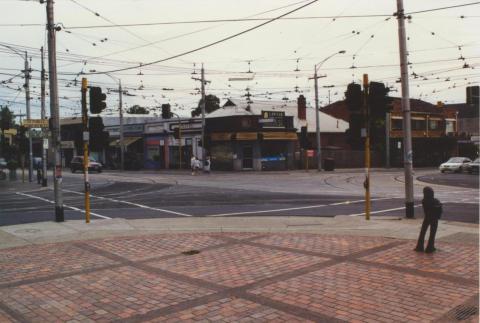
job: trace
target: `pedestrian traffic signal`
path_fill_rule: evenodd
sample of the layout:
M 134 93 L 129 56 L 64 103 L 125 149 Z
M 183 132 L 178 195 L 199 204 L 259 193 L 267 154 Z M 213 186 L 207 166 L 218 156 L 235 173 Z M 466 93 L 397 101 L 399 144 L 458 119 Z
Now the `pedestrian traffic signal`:
M 349 110 L 352 111 L 360 111 L 363 106 L 363 93 L 360 84 L 353 83 L 349 83 L 347 89 L 345 93 L 346 100 L 346 104 Z
M 103 92 L 102 94 L 102 89 L 99 87 L 90 87 L 90 112 L 93 114 L 98 114 L 102 112 L 106 107 L 106 96 Z

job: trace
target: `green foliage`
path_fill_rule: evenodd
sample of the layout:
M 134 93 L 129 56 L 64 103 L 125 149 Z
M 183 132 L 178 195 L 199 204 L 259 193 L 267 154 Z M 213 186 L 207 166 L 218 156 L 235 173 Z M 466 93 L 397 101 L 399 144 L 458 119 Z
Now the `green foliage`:
M 149 110 L 148 112 L 147 108 L 139 106 L 140 105 L 132 105 L 126 112 L 129 114 L 149 114 Z
M 220 99 L 214 95 L 210 94 L 205 96 L 206 105 L 205 106 L 205 113 L 207 114 L 212 112 L 220 108 Z M 199 116 L 201 115 L 201 107 L 203 102 L 201 99 L 198 104 L 197 108 L 192 111 L 192 117 Z

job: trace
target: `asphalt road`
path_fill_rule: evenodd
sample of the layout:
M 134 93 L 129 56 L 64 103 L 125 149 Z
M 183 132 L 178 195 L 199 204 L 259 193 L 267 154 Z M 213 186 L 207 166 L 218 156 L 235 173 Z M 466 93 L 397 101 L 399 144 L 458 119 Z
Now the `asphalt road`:
M 479 189 L 479 174 L 457 173 L 443 173 L 437 172 L 439 173 L 433 173 L 423 176 L 418 177 L 418 179 L 424 182 L 429 183 L 445 185 L 457 187 L 474 188 Z
M 363 175 L 359 172 L 351 174 L 318 173 L 268 174 L 249 174 L 237 173 L 221 174 L 209 177 L 204 176 L 192 177 L 185 174 L 177 175 L 156 176 L 142 173 L 109 173 L 92 175 L 91 210 L 93 219 L 125 218 L 129 219 L 183 217 L 256 216 L 270 216 L 274 215 L 331 217 L 340 215 L 357 216 L 364 216 L 364 200 L 361 185 Z M 0 186 L 0 225 L 9 225 L 54 220 L 52 187 L 42 188 L 34 184 L 13 184 L 4 181 Z M 378 192 L 372 195 L 372 216 L 404 217 L 404 200 L 402 194 L 401 172 L 393 173 L 379 173 L 376 186 Z M 479 223 L 478 199 L 474 200 L 475 192 L 478 198 L 478 180 L 477 190 L 446 187 L 437 187 L 439 196 L 444 204 L 444 220 Z M 83 178 L 82 174 L 64 174 L 63 192 L 65 208 L 65 219 L 84 219 L 84 209 Z M 437 180 L 435 174 L 426 174 L 419 177 L 439 183 L 449 178 L 441 173 Z M 423 217 L 419 196 L 416 196 L 416 217 Z M 451 174 L 457 179 L 464 174 Z M 452 180 L 453 184 L 464 182 Z

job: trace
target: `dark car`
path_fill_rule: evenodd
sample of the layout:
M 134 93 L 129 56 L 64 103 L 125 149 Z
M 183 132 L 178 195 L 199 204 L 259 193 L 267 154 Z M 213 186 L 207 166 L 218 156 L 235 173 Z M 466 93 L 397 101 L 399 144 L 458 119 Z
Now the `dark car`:
M 72 159 L 70 166 L 71 172 L 74 173 L 78 170 L 83 172 L 84 167 L 83 164 L 83 157 L 81 156 L 77 156 Z M 91 171 L 95 171 L 99 173 L 101 173 L 103 168 L 102 164 L 92 159 L 89 159 L 89 165 L 88 170 Z
M 467 172 L 473 174 L 471 173 L 479 174 L 480 160 L 480 158 L 476 158 L 475 160 L 467 164 L 466 167 Z

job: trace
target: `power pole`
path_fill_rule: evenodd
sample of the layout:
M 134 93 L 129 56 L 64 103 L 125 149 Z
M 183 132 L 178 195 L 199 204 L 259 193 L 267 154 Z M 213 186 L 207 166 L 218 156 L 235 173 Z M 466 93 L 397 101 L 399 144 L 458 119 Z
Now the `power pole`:
M 206 101 L 205 96 L 206 98 L 205 91 L 205 84 L 211 82 L 205 80 L 204 69 L 203 64 L 202 62 L 201 75 L 201 79 L 195 78 L 191 78 L 198 81 L 201 81 L 201 95 L 202 97 L 201 102 L 202 128 L 201 136 L 202 146 L 202 168 L 204 172 L 205 170 L 205 111 Z
M 390 117 L 390 113 L 387 112 L 386 115 L 385 126 L 386 146 L 386 168 L 390 168 L 390 127 L 391 129 L 390 122 L 391 122 Z
M 90 188 L 88 168 L 89 164 L 89 146 L 88 148 L 89 140 L 88 118 L 87 101 L 86 103 L 87 84 L 87 79 L 82 77 L 81 98 L 82 112 L 83 134 L 83 146 L 84 154 L 83 159 L 84 175 L 85 211 L 86 219 L 86 223 L 90 223 Z
M 317 170 L 320 171 L 322 170 L 321 148 L 320 119 L 319 103 L 318 90 L 318 78 L 326 77 L 324 75 L 322 76 L 318 76 L 317 73 L 317 65 L 315 65 L 314 77 L 315 97 L 315 103 L 316 129 L 316 133 L 317 155 Z M 308 161 L 308 156 L 307 158 L 307 163 Z
M 53 0 L 47 0 L 46 10 L 47 16 L 48 46 L 49 70 L 50 105 L 51 127 L 51 138 L 54 155 L 54 184 L 55 206 L 55 218 L 56 222 L 64 222 L 64 211 L 62 189 L 62 170 L 60 144 L 61 140 L 60 133 L 59 101 L 58 96 L 58 85 L 56 59 L 56 28 L 54 22 L 54 13 Z
M 124 126 L 123 121 L 123 101 L 121 80 L 119 80 L 119 116 L 120 130 L 119 128 L 120 135 L 119 133 L 120 139 L 120 151 L 121 167 L 121 171 L 124 171 L 124 154 L 125 150 L 124 143 L 124 135 L 123 130 Z
M 365 142 L 365 180 L 364 184 L 365 192 L 365 216 L 366 220 L 370 220 L 371 201 L 370 200 L 370 156 L 370 129 L 369 110 L 368 102 L 369 88 L 368 75 L 364 73 L 363 78 L 363 85 L 364 89 L 363 98 L 363 105 L 365 120 L 365 131 L 366 135 Z
M 411 123 L 411 116 L 409 94 L 408 63 L 404 11 L 403 0 L 397 0 L 397 12 L 399 44 L 400 54 L 401 81 L 402 97 L 403 124 L 404 154 L 404 165 L 405 187 L 405 194 L 406 218 L 414 218 L 413 180 L 413 155 L 412 146 Z
M 30 68 L 28 62 L 28 56 L 26 51 L 25 54 L 25 63 L 24 67 L 25 81 L 26 105 L 26 109 L 27 119 L 29 120 L 31 119 L 30 102 L 30 91 L 29 87 L 30 73 Z M 33 162 L 32 139 L 32 132 L 30 127 L 28 128 L 29 154 L 29 182 L 32 182 L 33 178 Z
M 42 129 L 43 134 L 42 153 L 42 186 L 45 187 L 47 186 L 47 161 L 48 139 L 48 129 Z M 41 47 L 41 119 L 46 119 L 45 102 L 45 78 L 44 55 L 44 49 L 45 48 Z

